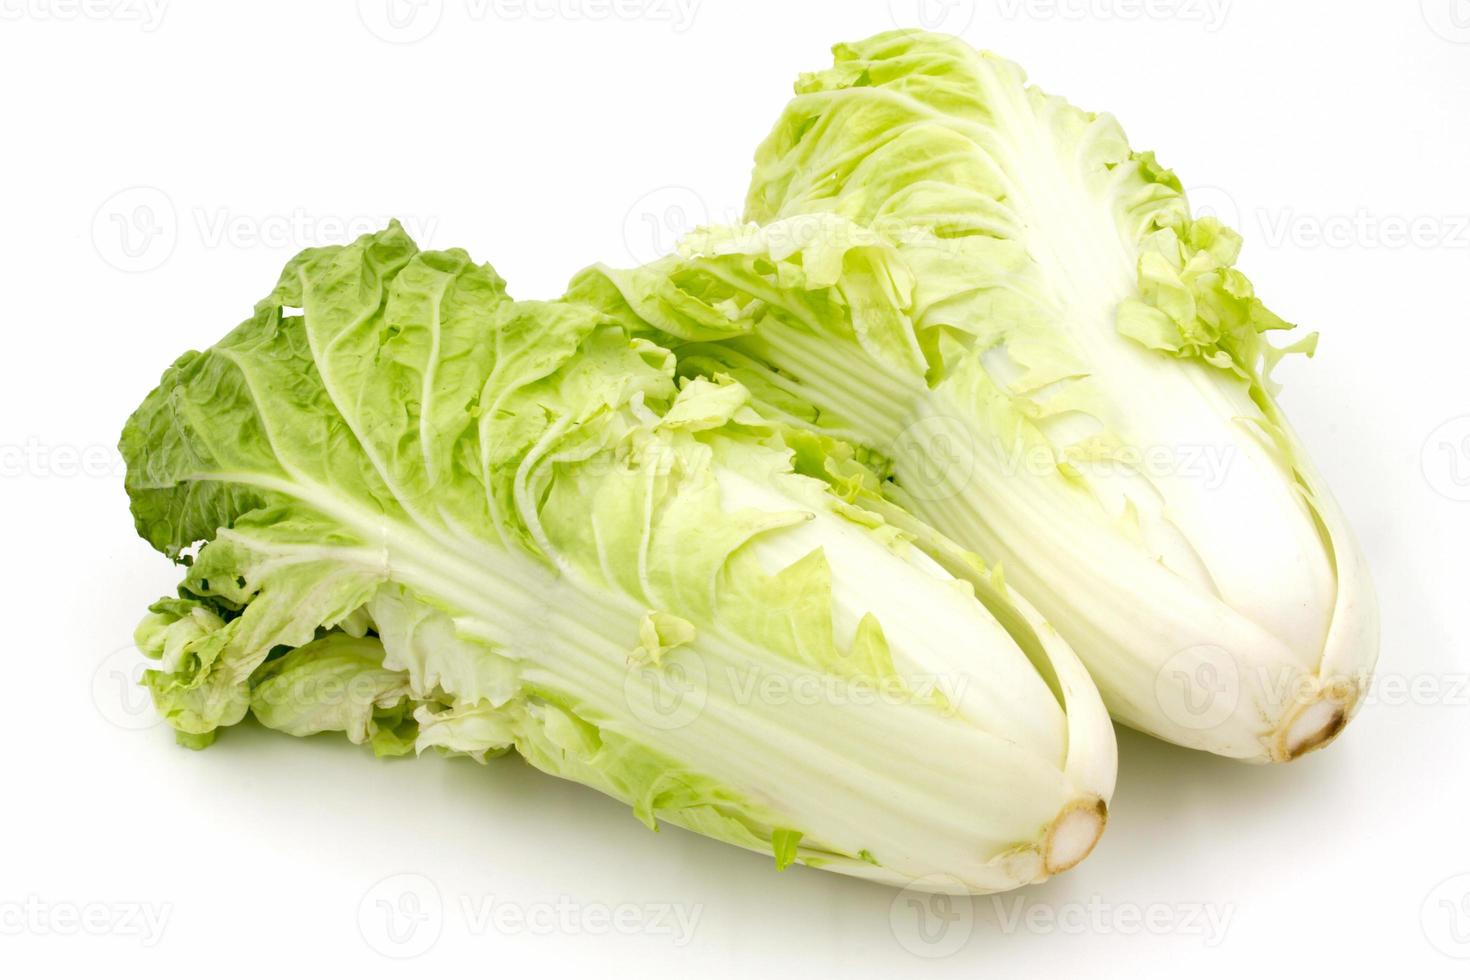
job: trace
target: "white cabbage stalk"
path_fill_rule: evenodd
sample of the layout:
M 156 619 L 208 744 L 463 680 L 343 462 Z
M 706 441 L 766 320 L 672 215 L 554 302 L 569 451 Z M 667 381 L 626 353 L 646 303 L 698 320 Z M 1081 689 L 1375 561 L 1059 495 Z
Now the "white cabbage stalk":
M 906 531 L 837 495 L 828 481 L 797 472 L 783 435 L 751 410 L 743 386 L 698 380 L 676 385 L 673 356 L 583 305 L 510 302 L 497 275 L 458 252 L 420 252 L 397 225 L 347 247 L 306 251 L 252 317 L 209 351 L 183 355 L 128 423 L 121 443 L 138 531 L 171 558 L 194 552 L 177 598 L 159 601 L 138 631 L 156 704 L 187 744 L 202 746 L 247 715 L 293 736 L 336 730 L 387 755 L 434 749 L 481 759 L 513 750 L 537 767 L 624 800 L 651 828 L 663 821 L 792 862 L 911 887 L 992 892 L 1039 880 L 1080 862 L 1102 833 L 1117 767 L 1111 722 L 1083 667 L 1055 632 L 975 560 L 956 551 L 943 567 L 910 539 L 935 534 L 916 522 Z
M 766 414 L 865 444 L 890 460 L 890 497 L 963 546 L 1004 567 L 1009 580 L 1067 638 L 1089 668 L 1116 720 L 1180 744 L 1253 761 L 1289 761 L 1335 737 L 1361 701 L 1377 652 L 1377 609 L 1361 553 L 1337 505 L 1279 410 L 1268 372 L 1283 352 L 1265 343 L 1262 332 L 1290 327 L 1263 307 L 1234 263 L 1240 239 L 1212 218 L 1192 219 L 1178 180 L 1146 154 L 1131 152 L 1117 123 L 1029 87 L 1017 66 L 950 38 L 904 31 L 837 48 L 834 68 L 800 78 L 797 94 L 758 153 L 745 226 L 698 232 L 673 257 L 633 271 L 589 270 L 571 291 L 676 347 L 684 373 L 731 374 L 751 387 Z M 1315 335 L 1289 348 L 1311 352 Z

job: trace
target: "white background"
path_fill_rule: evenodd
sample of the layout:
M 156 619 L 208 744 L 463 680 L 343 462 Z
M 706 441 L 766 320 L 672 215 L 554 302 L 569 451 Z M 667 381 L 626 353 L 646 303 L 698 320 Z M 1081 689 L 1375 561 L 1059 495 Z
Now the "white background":
M 402 976 L 390 954 L 422 952 L 408 969 L 511 976 L 580 970 L 618 975 L 987 976 L 1123 973 L 1139 977 L 1392 971 L 1391 976 L 1465 975 L 1470 949 L 1470 705 L 1465 553 L 1470 542 L 1470 1 L 1212 0 L 928 0 L 811 3 L 624 0 L 610 17 L 569 0 L 497 4 L 432 0 L 395 30 L 383 0 L 331 3 L 0 0 L 0 345 L 0 594 L 5 624 L 0 781 L 0 972 L 21 977 L 75 967 L 117 977 Z M 1338 744 L 1288 767 L 1255 768 L 1190 753 L 1124 731 L 1112 825 L 1092 859 L 1048 884 L 997 898 L 918 907 L 888 890 L 800 868 L 777 875 L 767 860 L 672 829 L 650 834 L 620 805 L 505 758 L 485 768 L 435 757 L 384 763 L 336 738 L 291 739 L 243 726 L 203 754 L 177 749 L 136 693 L 123 694 L 133 622 L 178 574 L 133 535 L 113 445 L 124 419 L 178 352 L 210 344 L 245 315 L 292 253 L 400 216 L 425 245 L 460 245 L 495 264 L 519 297 L 551 296 L 584 263 L 648 259 L 689 222 L 737 216 L 753 149 L 783 105 L 796 72 L 826 66 L 829 44 L 924 18 L 1021 62 L 1041 86 L 1120 117 L 1136 148 L 1156 148 L 1205 205 L 1245 233 L 1244 267 L 1274 309 L 1323 333 L 1319 356 L 1283 366 L 1284 404 L 1356 526 L 1375 573 L 1384 613 L 1380 689 Z M 423 912 L 406 944 L 384 933 L 384 901 L 409 911 Z M 67 916 L 95 915 L 89 936 Z

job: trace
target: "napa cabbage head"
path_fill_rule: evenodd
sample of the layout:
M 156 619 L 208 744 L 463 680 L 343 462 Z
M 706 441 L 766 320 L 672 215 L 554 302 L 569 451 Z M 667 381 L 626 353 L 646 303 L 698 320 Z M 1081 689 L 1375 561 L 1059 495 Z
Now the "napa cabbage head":
M 1102 829 L 1117 763 L 1110 725 L 1099 697 L 1069 647 L 994 572 L 957 548 L 947 567 L 930 556 L 946 542 L 874 495 L 859 454 L 820 434 L 786 428 L 754 412 L 746 387 L 728 377 L 677 379 L 673 355 L 588 303 L 511 301 L 498 274 L 459 251 L 421 251 L 396 224 L 350 245 L 302 252 L 247 320 L 209 349 L 180 356 L 128 422 L 121 443 L 136 528 L 152 546 L 184 565 L 177 595 L 158 601 L 138 629 L 154 702 L 187 745 L 202 746 L 247 717 L 292 736 L 335 731 L 386 756 L 435 750 L 482 760 L 506 753 L 624 801 L 651 828 L 667 822 L 790 862 L 898 884 L 989 892 L 1041 879 L 1082 859 Z
M 1360 702 L 1377 654 L 1377 608 L 1360 551 L 1336 503 L 1279 408 L 1270 370 L 1285 352 L 1314 350 L 1316 335 L 1273 346 L 1266 337 L 1291 326 L 1268 309 L 1235 264 L 1242 240 L 1215 218 L 1192 216 L 1180 181 L 1149 153 L 1133 151 L 1113 117 L 1084 111 L 1028 85 L 1019 67 L 950 37 L 899 31 L 836 47 L 832 68 L 800 77 L 795 96 L 758 152 L 743 225 L 698 231 L 671 257 L 636 270 L 591 269 L 570 290 L 676 350 L 686 375 L 728 374 L 748 385 L 768 416 L 864 444 L 887 459 L 888 496 L 960 544 L 997 563 L 1082 655 L 1116 719 L 1181 744 L 1254 761 L 1289 760 L 1335 737 Z

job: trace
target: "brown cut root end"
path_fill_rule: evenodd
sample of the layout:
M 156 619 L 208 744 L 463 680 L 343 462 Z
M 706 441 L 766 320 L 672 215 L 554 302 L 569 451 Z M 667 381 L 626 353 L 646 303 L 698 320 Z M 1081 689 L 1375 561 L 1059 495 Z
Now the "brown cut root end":
M 1292 761 L 1329 743 L 1346 727 L 1350 706 L 1334 698 L 1322 697 L 1298 708 L 1282 725 L 1278 730 L 1272 750 L 1274 761 Z
M 1047 830 L 1042 848 L 1045 871 L 1049 875 L 1060 873 L 1077 865 L 1091 853 L 1104 831 L 1107 821 L 1107 804 L 1097 797 L 1073 801 L 1064 808 Z

